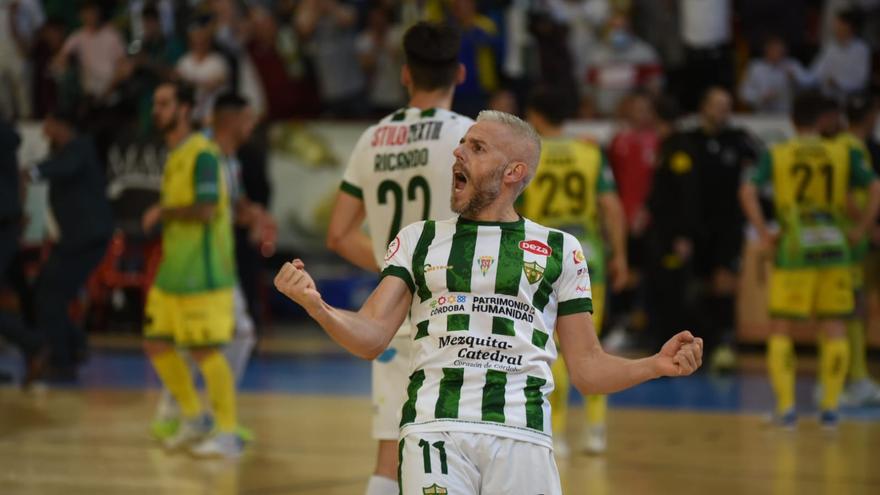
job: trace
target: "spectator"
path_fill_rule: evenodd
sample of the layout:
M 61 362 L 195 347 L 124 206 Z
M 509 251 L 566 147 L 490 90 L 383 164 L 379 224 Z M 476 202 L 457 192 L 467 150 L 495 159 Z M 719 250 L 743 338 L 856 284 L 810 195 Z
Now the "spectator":
M 592 85 L 598 111 L 604 115 L 612 115 L 617 109 L 618 104 L 623 97 L 637 89 L 647 89 L 653 92 L 659 92 L 662 81 L 662 71 L 657 54 L 652 47 L 632 34 L 627 17 L 620 12 L 610 17 L 604 39 L 592 53 L 590 59 L 587 80 Z
M 565 20 L 555 17 L 552 10 L 537 9 L 530 15 L 529 29 L 536 46 L 539 64 L 538 73 L 533 76 L 534 82 L 540 85 L 551 87 L 564 94 L 568 100 L 577 101 L 579 94 L 579 89 L 585 81 L 585 69 L 576 75 L 574 69 L 573 54 L 569 46 L 569 37 L 568 26 Z
M 364 98 L 365 79 L 358 60 L 355 45 L 357 14 L 355 8 L 338 0 L 302 0 L 295 17 L 296 28 L 302 38 L 308 40 L 317 77 L 320 94 L 326 115 L 330 117 L 355 117 L 362 116 L 366 110 Z
M 644 40 L 658 52 L 666 77 L 665 88 L 667 93 L 678 94 L 678 87 L 683 83 L 684 45 L 680 35 L 679 0 L 631 0 L 630 15 L 633 33 L 639 38 Z
M 686 111 L 697 110 L 700 96 L 710 87 L 719 86 L 733 92 L 735 86 L 732 42 L 732 23 L 731 0 L 681 0 L 680 5 L 681 33 L 685 47 L 685 68 L 678 98 Z
M 808 31 L 807 19 L 810 13 L 809 6 L 810 0 L 739 0 L 735 2 L 741 39 L 747 43 L 751 56 L 758 56 L 766 47 L 767 42 L 771 39 L 778 39 L 785 45 L 793 56 L 799 59 L 805 54 Z
M 741 84 L 739 92 L 740 98 L 755 111 L 760 113 L 788 115 L 793 98 L 801 86 L 809 83 L 809 76 L 798 61 L 787 56 L 787 48 L 784 41 L 778 37 L 771 37 L 765 42 L 763 58 L 751 61 Z
M 289 118 L 296 114 L 303 114 L 303 108 L 311 96 L 314 100 L 313 92 L 303 92 L 303 85 L 290 77 L 284 60 L 278 50 L 278 25 L 269 11 L 261 6 L 254 6 L 249 9 L 249 18 L 251 35 L 247 47 L 247 54 L 256 72 L 262 92 L 266 99 L 266 116 L 270 122 Z
M 580 84 L 584 83 L 590 63 L 590 55 L 597 44 L 602 29 L 606 24 L 611 14 L 608 0 L 548 0 L 546 3 L 550 16 L 558 22 L 566 26 L 565 31 L 568 50 L 572 57 L 572 62 L 569 67 L 575 80 Z
M 462 43 L 460 52 L 461 62 L 466 68 L 466 80 L 457 87 L 454 98 L 453 111 L 473 118 L 480 111 L 487 107 L 489 96 L 499 87 L 499 79 L 497 61 L 497 52 L 499 40 L 497 27 L 491 19 L 478 13 L 475 0 L 452 0 L 451 15 L 451 22 L 462 31 Z
M 366 30 L 359 35 L 356 44 L 361 66 L 370 79 L 369 84 L 369 101 L 375 114 L 385 116 L 407 103 L 405 89 L 399 80 L 403 61 L 402 44 L 402 32 L 398 26 L 393 25 L 393 12 L 384 6 L 377 6 L 370 11 Z
M 132 75 L 136 85 L 139 125 L 142 133 L 147 134 L 153 128 L 152 119 L 152 94 L 159 83 L 172 75 L 176 64 L 186 49 L 176 36 L 166 36 L 163 32 L 161 25 L 160 13 L 155 7 L 147 6 L 141 12 L 141 36 L 133 41 L 130 48 L 131 55 L 129 60 L 119 69 L 124 73 Z
M 105 21 L 103 11 L 97 2 L 87 0 L 79 10 L 82 27 L 71 35 L 66 41 L 54 63 L 59 72 L 70 68 L 71 59 L 75 57 L 78 63 L 79 79 L 83 93 L 96 102 L 102 102 L 111 92 L 116 81 L 116 68 L 125 55 L 125 46 L 122 36 L 113 26 Z
M 230 84 L 230 74 L 228 66 L 223 57 L 212 48 L 212 33 L 210 18 L 204 16 L 197 19 L 189 28 L 189 50 L 177 63 L 176 70 L 181 79 L 195 87 L 196 99 L 193 117 L 195 121 L 204 123 L 215 98 Z
M 871 70 L 871 58 L 870 49 L 864 41 L 856 36 L 859 20 L 858 14 L 854 11 L 840 11 L 835 18 L 833 26 L 833 37 L 824 43 L 822 49 L 810 68 L 810 72 L 814 81 L 825 95 L 840 99 L 844 98 L 848 95 L 864 91 L 867 87 Z
M 87 341 L 83 330 L 75 325 L 68 313 L 68 305 L 72 302 L 90 274 L 103 257 L 113 228 L 110 206 L 106 194 L 106 187 L 96 149 L 91 139 L 77 134 L 77 119 L 70 113 L 53 112 L 45 119 L 44 130 L 53 152 L 48 159 L 29 169 L 30 180 L 46 180 L 49 184 L 49 202 L 61 235 L 42 268 L 36 283 L 36 325 L 46 338 L 50 351 L 50 379 L 68 381 L 76 379 L 76 365 L 84 359 L 87 351 Z
M 4 115 L 15 118 L 25 118 L 31 115 L 31 67 L 29 61 L 37 31 L 44 21 L 44 16 L 40 3 L 35 0 L 10 0 L 0 4 L 0 79 L 3 83 L 0 93 L 0 116 Z
M 63 47 L 65 40 L 65 31 L 64 24 L 61 20 L 54 18 L 49 18 L 40 29 L 32 52 L 33 74 L 33 117 L 38 118 L 43 118 L 49 109 L 58 107 L 58 87 L 51 66 Z

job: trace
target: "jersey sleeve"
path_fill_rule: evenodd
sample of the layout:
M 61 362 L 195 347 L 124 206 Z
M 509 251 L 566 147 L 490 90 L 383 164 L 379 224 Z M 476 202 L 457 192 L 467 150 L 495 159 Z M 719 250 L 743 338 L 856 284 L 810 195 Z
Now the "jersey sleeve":
M 412 254 L 424 222 L 420 222 L 406 227 L 389 243 L 384 259 L 385 264 L 381 274 L 381 278 L 392 276 L 400 279 L 405 282 L 411 293 L 415 293 L 415 288 L 412 264 Z
M 586 259 L 579 241 L 569 234 L 565 234 L 563 259 L 562 260 L 562 270 L 558 287 L 558 305 L 557 316 L 586 312 L 593 313 L 591 285 Z
M 600 168 L 597 180 L 597 191 L 599 194 L 616 192 L 617 190 L 616 182 L 606 154 L 604 152 L 600 152 L 601 160 Z
M 871 182 L 878 177 L 871 168 L 866 159 L 864 152 L 856 148 L 850 148 L 850 187 L 863 188 L 869 186 Z
M 349 159 L 340 187 L 341 191 L 359 199 L 363 199 L 363 191 L 364 185 L 363 172 L 370 164 L 363 161 L 367 159 L 370 137 L 373 133 L 372 127 L 361 135 Z
M 220 165 L 217 156 L 208 152 L 200 152 L 196 159 L 194 175 L 195 201 L 198 203 L 214 203 L 218 201 L 219 197 L 219 169 Z
M 748 181 L 758 186 L 763 186 L 768 184 L 772 178 L 772 159 L 769 151 L 765 151 L 760 157 L 757 164 L 750 172 L 747 177 Z

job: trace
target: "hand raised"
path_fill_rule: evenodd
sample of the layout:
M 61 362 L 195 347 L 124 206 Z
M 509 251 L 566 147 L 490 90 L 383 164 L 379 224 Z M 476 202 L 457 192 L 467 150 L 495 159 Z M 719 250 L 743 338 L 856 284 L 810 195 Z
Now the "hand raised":
M 703 339 L 694 337 L 689 331 L 683 331 L 672 337 L 655 357 L 658 369 L 658 373 L 662 376 L 683 376 L 690 375 L 702 365 Z
M 279 271 L 274 280 L 274 284 L 277 290 L 304 308 L 310 314 L 314 311 L 320 309 L 323 305 L 322 297 L 317 290 L 314 282 L 310 275 L 305 271 L 303 261 L 296 259 L 291 262 L 286 262 Z

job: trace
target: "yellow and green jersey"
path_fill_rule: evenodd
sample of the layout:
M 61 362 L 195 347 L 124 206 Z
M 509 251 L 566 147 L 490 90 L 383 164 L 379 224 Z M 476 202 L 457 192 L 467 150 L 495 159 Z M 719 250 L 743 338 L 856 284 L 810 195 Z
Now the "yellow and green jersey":
M 216 204 L 216 212 L 208 222 L 175 220 L 163 221 L 162 242 L 163 254 L 155 285 L 167 293 L 196 293 L 231 287 L 235 284 L 236 278 L 230 204 L 225 176 L 220 169 L 219 152 L 215 145 L 201 133 L 194 133 L 169 153 L 163 173 L 160 203 L 162 208 L 177 208 L 190 206 L 199 203 Z
M 775 209 L 783 231 L 777 263 L 784 267 L 827 266 L 846 264 L 851 261 L 851 252 L 844 233 L 848 197 L 853 189 L 866 186 L 876 177 L 865 161 L 864 154 L 842 139 L 827 140 L 817 136 L 799 136 L 788 141 L 774 145 L 761 159 L 751 178 L 752 182 L 759 186 L 772 184 Z
M 601 150 L 594 144 L 571 138 L 542 139 L 542 149 L 539 167 L 535 176 L 518 201 L 518 209 L 523 216 L 541 224 L 568 232 L 580 240 L 584 248 L 593 282 L 599 284 L 604 282 L 604 253 L 598 209 L 598 195 L 616 191 L 616 186 L 612 172 Z
M 849 132 L 845 132 L 840 134 L 835 138 L 861 153 L 866 164 L 869 169 L 873 169 L 871 160 L 871 156 L 863 140 Z M 852 247 L 852 261 L 855 263 L 861 263 L 867 254 L 870 246 L 870 242 L 867 236 L 857 245 Z M 852 192 L 854 204 L 858 211 L 862 212 L 866 206 L 868 194 L 867 189 L 863 187 L 859 187 Z M 856 219 L 850 218 L 846 219 L 851 223 Z

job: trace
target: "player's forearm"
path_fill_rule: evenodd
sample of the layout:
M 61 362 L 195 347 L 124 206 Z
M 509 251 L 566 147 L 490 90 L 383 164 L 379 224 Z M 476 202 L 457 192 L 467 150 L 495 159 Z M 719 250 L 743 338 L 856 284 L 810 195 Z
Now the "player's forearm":
M 577 360 L 578 361 L 569 365 L 572 382 L 582 394 L 607 394 L 620 391 L 661 376 L 655 362 L 655 357 L 651 357 L 632 360 L 610 355 L 599 349 Z
M 379 273 L 379 267 L 376 262 L 372 251 L 372 247 L 370 238 L 360 230 L 359 229 L 349 232 L 343 236 L 328 236 L 327 244 L 328 248 L 338 254 L 347 261 L 361 268 L 375 273 Z
M 868 232 L 871 226 L 875 224 L 878 216 L 880 213 L 880 179 L 872 181 L 868 191 L 868 201 L 865 209 L 864 214 L 860 220 L 859 225 L 863 232 Z
M 321 326 L 330 337 L 349 352 L 363 359 L 372 360 L 379 356 L 386 348 L 394 332 L 389 332 L 378 322 L 361 312 L 357 313 L 336 308 L 322 302 L 322 307 L 315 310 L 309 311 L 310 316 Z
M 768 229 L 763 215 L 755 186 L 749 183 L 742 186 L 740 190 L 740 202 L 745 216 L 749 223 L 757 229 L 760 235 L 764 236 L 768 234 Z

